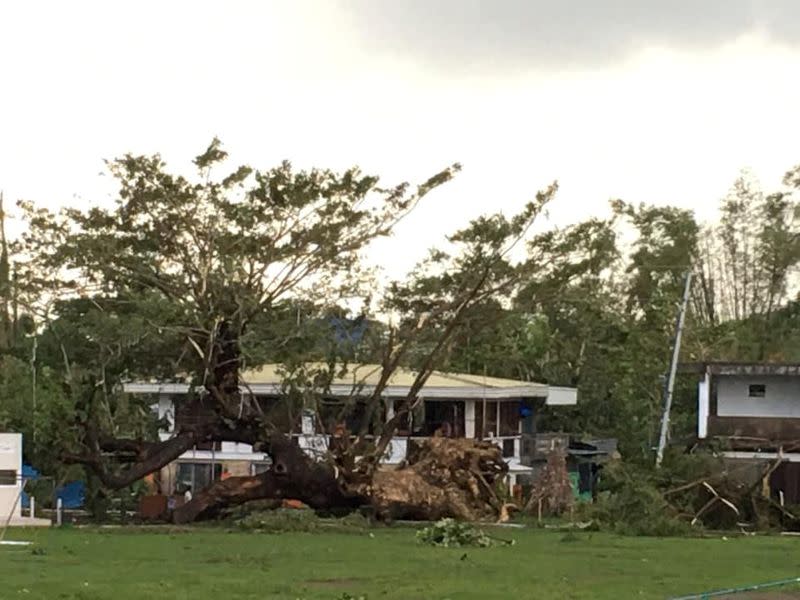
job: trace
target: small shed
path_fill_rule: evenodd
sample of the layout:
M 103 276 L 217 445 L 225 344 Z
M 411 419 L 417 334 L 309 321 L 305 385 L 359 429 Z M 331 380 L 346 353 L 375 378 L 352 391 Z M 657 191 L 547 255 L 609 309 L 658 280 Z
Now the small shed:
M 583 500 L 592 500 L 596 495 L 599 478 L 604 463 L 619 456 L 617 449 L 617 439 L 599 439 L 584 441 L 570 440 L 569 446 L 567 450 L 567 463 L 573 487 L 577 498 Z

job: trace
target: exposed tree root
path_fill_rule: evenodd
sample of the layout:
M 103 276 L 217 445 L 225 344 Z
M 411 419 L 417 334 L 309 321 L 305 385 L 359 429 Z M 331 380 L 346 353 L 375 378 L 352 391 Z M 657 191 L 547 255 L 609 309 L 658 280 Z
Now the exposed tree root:
M 377 518 L 426 520 L 450 517 L 465 520 L 476 520 L 498 517 L 503 506 L 494 488 L 508 471 L 499 449 L 491 443 L 465 439 L 434 438 L 420 442 L 411 449 L 406 463 L 396 468 L 378 468 L 369 479 L 360 474 L 343 472 L 327 464 L 314 461 L 284 436 L 277 436 L 270 443 L 270 454 L 273 458 L 273 467 L 263 474 L 251 477 L 235 477 L 215 483 L 174 512 L 173 519 L 177 524 L 215 516 L 222 509 L 252 500 L 290 498 L 300 500 L 314 509 L 341 510 L 354 510 L 360 506 L 370 506 Z

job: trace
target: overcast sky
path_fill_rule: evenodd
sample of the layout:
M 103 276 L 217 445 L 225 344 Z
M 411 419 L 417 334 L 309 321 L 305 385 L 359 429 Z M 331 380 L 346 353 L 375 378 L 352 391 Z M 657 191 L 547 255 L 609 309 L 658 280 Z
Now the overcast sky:
M 400 229 L 396 237 L 373 248 L 372 259 L 396 274 L 411 266 L 437 239 L 483 211 L 515 211 L 539 188 L 557 178 L 562 189 L 551 209 L 551 223 L 562 224 L 605 212 L 610 197 L 636 202 L 669 203 L 694 208 L 700 218 L 709 218 L 741 167 L 750 167 L 768 189 L 777 186 L 784 171 L 800 161 L 800 7 L 795 0 L 401 0 L 235 1 L 0 2 L 0 185 L 8 201 L 26 197 L 47 206 L 107 201 L 112 192 L 101 161 L 128 151 L 160 154 L 180 169 L 217 134 L 236 161 L 266 168 L 285 158 L 300 166 L 344 168 L 354 163 L 391 181 L 419 181 L 456 160 L 465 166 L 458 179 L 435 193 Z

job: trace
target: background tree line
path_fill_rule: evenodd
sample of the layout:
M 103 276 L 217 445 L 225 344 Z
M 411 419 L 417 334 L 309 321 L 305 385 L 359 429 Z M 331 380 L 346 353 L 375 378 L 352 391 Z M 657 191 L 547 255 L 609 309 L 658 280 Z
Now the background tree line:
M 90 479 L 98 476 L 90 461 L 112 449 L 134 465 L 150 456 L 160 426 L 146 399 L 121 394 L 120 382 L 139 377 L 173 379 L 185 372 L 220 398 L 220 417 L 231 431 L 240 425 L 232 415 L 243 408 L 237 390 L 239 370 L 270 362 L 286 364 L 288 391 L 309 378 L 316 381 L 355 362 L 444 369 L 579 387 L 579 406 L 545 415 L 541 426 L 581 434 L 615 436 L 630 459 L 649 459 L 657 434 L 663 382 L 685 272 L 692 268 L 695 278 L 683 352 L 684 360 L 800 360 L 800 314 L 794 282 L 800 255 L 797 195 L 800 167 L 788 172 L 779 191 L 766 194 L 748 173 L 742 173 L 721 203 L 718 222 L 701 225 L 688 209 L 613 201 L 609 219 L 592 219 L 529 236 L 530 223 L 556 194 L 556 186 L 544 191 L 516 217 L 485 216 L 449 238 L 448 251 L 435 250 L 412 276 L 377 294 L 358 257 L 372 239 L 388 233 L 427 193 L 453 176 L 458 168 L 447 169 L 414 190 L 405 184 L 388 188 L 362 173 L 294 172 L 287 163 L 264 173 L 241 166 L 214 183 L 209 175 L 226 157 L 217 142 L 195 160 L 204 182 L 194 183 L 168 173 L 158 157 L 125 157 L 109 165 L 120 184 L 120 200 L 115 210 L 66 210 L 58 216 L 23 202 L 29 233 L 10 247 L 3 235 L 0 266 L 0 428 L 24 432 L 27 459 L 59 479 L 86 465 Z M 673 419 L 673 439 L 690 438 L 694 429 L 694 387 L 688 380 L 679 386 Z M 331 372 L 306 373 L 300 366 L 308 360 L 330 365 Z M 524 259 L 513 262 L 506 251 L 519 242 L 525 245 Z

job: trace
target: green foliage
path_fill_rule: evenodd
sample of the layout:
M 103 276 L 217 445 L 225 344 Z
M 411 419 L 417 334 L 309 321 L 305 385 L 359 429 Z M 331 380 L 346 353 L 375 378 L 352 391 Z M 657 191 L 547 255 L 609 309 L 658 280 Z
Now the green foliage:
M 721 503 L 721 509 L 706 514 L 703 519 L 692 525 L 692 518 L 711 496 L 700 482 L 712 481 L 722 495 L 732 499 L 745 508 L 749 508 L 750 498 L 736 496 L 744 490 L 734 476 L 728 480 L 723 462 L 709 453 L 687 454 L 671 449 L 660 469 L 654 470 L 651 465 L 642 465 L 627 461 L 617 461 L 610 463 L 603 469 L 598 503 L 584 507 L 586 518 L 594 519 L 599 526 L 626 535 L 657 536 L 673 536 L 688 535 L 701 531 L 706 527 L 728 529 L 735 526 L 738 517 Z M 685 488 L 680 494 L 673 491 Z
M 588 509 L 589 515 L 603 527 L 624 535 L 653 536 L 661 537 L 686 535 L 692 531 L 687 522 L 678 519 L 663 497 L 662 492 L 655 484 L 650 470 L 619 462 L 606 469 L 603 475 L 603 484 L 604 492 L 600 495 L 599 502 Z
M 150 376 L 188 374 L 209 387 L 219 373 L 213 365 L 225 339 L 233 337 L 241 360 L 228 370 L 282 358 L 317 333 L 302 319 L 304 330 L 288 327 L 290 313 L 320 316 L 340 299 L 363 293 L 369 276 L 359 268 L 359 254 L 373 239 L 390 234 L 393 225 L 410 211 L 424 195 L 453 176 L 459 166 L 449 167 L 413 191 L 406 183 L 387 188 L 355 168 L 339 173 L 326 170 L 295 171 L 288 162 L 263 172 L 242 166 L 219 175 L 227 155 L 217 138 L 195 161 L 197 176 L 191 179 L 170 171 L 159 156 L 125 156 L 107 164 L 119 187 L 118 200 L 113 208 L 66 209 L 56 215 L 23 202 L 30 229 L 23 239 L 24 271 L 29 284 L 56 292 L 77 291 L 83 298 L 54 305 L 57 318 L 48 329 L 56 340 L 50 345 L 76 365 L 107 369 L 97 380 L 118 381 L 123 374 L 145 373 Z M 113 362 L 124 355 L 127 373 Z M 53 271 L 63 277 L 52 283 Z M 51 362 L 59 352 L 49 352 Z
M 612 201 L 613 218 L 607 221 L 593 219 L 538 235 L 530 242 L 526 282 L 507 297 L 474 306 L 449 358 L 448 366 L 455 370 L 579 387 L 578 407 L 543 410 L 539 417 L 539 428 L 618 438 L 623 456 L 648 466 L 657 440 L 665 375 L 669 359 L 677 309 L 687 269 L 696 272 L 683 343 L 681 360 L 800 360 L 800 322 L 796 301 L 788 299 L 789 275 L 799 262 L 800 227 L 796 194 L 762 194 L 754 183 L 741 177 L 721 205 L 722 221 L 702 229 L 689 210 Z M 672 417 L 672 440 L 689 442 L 696 430 L 696 383 L 688 378 L 678 380 Z M 786 176 L 787 185 L 796 185 L 796 170 Z
M 450 518 L 445 518 L 417 531 L 416 536 L 419 542 L 428 545 L 451 548 L 466 547 L 488 547 L 492 545 L 492 539 L 481 530 L 469 523 L 457 521 Z
M 45 474 L 60 477 L 68 471 L 61 465 L 61 451 L 75 440 L 76 432 L 68 425 L 73 417 L 73 404 L 61 385 L 57 374 L 46 368 L 37 370 L 35 378 L 30 364 L 8 354 L 0 356 L 0 430 L 23 433 L 23 458 Z
M 68 209 L 56 214 L 23 202 L 30 228 L 21 245 L 0 251 L 0 350 L 6 353 L 0 366 L 0 425 L 25 432 L 26 453 L 41 468 L 56 471 L 59 455 L 88 449 L 83 433 L 89 424 L 106 435 L 156 441 L 159 427 L 145 398 L 119 394 L 119 383 L 125 379 L 187 377 L 212 392 L 232 372 L 274 361 L 286 364 L 285 402 L 264 418 L 268 425 L 282 427 L 324 396 L 325 382 L 354 362 L 381 362 L 388 356 L 416 367 L 433 364 L 460 371 L 579 387 L 578 407 L 541 410 L 539 428 L 616 437 L 628 462 L 649 466 L 658 431 L 663 385 L 684 273 L 692 268 L 696 277 L 684 340 L 683 359 L 800 360 L 800 302 L 792 299 L 792 273 L 800 262 L 800 209 L 795 191 L 800 186 L 799 167 L 786 174 L 784 190 L 768 195 L 745 173 L 721 204 L 721 220 L 703 229 L 689 210 L 614 200 L 610 219 L 593 219 L 534 235 L 524 245 L 518 242 L 557 192 L 556 184 L 541 192 L 517 216 L 484 215 L 450 237 L 447 251 L 434 250 L 408 281 L 392 285 L 381 298 L 359 258 L 372 240 L 386 235 L 424 196 L 458 172 L 456 164 L 414 188 L 405 183 L 389 187 L 354 168 L 338 173 L 323 169 L 295 170 L 288 162 L 266 170 L 229 164 L 219 139 L 193 160 L 198 172 L 190 176 L 172 172 L 159 156 L 126 155 L 107 164 L 120 189 L 113 207 Z M 649 521 L 659 509 L 649 483 L 634 475 L 615 505 L 606 505 L 608 522 Z M 337 340 L 329 318 L 348 318 L 354 296 L 365 300 L 359 319 L 369 319 L 370 306 L 392 315 L 393 327 L 372 320 L 363 343 L 350 345 Z M 696 429 L 693 381 L 678 382 L 672 418 L 672 440 L 691 439 Z M 49 300 L 35 326 L 9 314 L 17 296 Z M 232 423 L 242 405 L 214 406 Z M 36 385 L 30 365 L 33 333 L 37 338 Z M 363 419 L 366 426 L 380 421 L 380 410 Z M 36 389 L 37 410 L 28 412 Z
M 331 519 L 321 519 L 314 511 L 306 509 L 288 509 L 279 508 L 271 510 L 262 510 L 246 511 L 240 515 L 232 518 L 233 522 L 238 529 L 268 533 L 305 532 L 334 531 L 348 531 L 352 532 L 363 531 L 371 526 L 370 522 L 363 516 L 357 513 L 352 513 L 341 518 Z

